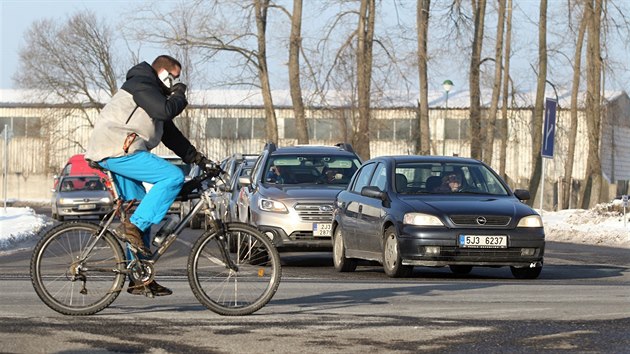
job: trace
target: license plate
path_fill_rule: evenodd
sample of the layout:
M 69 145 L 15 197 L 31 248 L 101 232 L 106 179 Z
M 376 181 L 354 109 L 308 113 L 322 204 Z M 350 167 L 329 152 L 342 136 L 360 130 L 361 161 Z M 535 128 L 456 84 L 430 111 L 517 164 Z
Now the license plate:
M 328 223 L 314 223 L 313 226 L 313 236 L 331 236 L 331 232 L 332 224 Z
M 81 210 L 89 210 L 97 208 L 95 204 L 81 204 L 83 205 L 78 205 L 78 209 Z
M 459 246 L 466 248 L 507 248 L 507 236 L 481 235 L 459 235 Z

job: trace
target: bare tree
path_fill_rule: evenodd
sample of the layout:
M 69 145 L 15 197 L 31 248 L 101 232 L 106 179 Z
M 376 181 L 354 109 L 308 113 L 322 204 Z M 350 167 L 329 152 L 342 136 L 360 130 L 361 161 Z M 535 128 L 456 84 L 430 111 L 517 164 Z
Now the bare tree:
M 91 110 L 95 109 L 99 112 L 103 105 L 117 90 L 117 66 L 112 52 L 114 37 L 110 28 L 96 17 L 93 12 L 85 11 L 74 14 L 64 23 L 60 24 L 53 20 L 44 20 L 33 23 L 28 30 L 25 40 L 26 46 L 19 53 L 20 60 L 18 73 L 13 78 L 17 87 L 35 90 L 38 99 L 43 101 L 48 97 L 65 105 L 67 111 L 64 115 L 69 116 L 77 112 L 81 113 L 83 124 L 76 124 L 67 129 L 61 128 L 62 122 L 57 119 L 47 120 L 46 130 L 51 141 L 58 140 L 65 140 L 81 149 L 85 149 L 80 140 L 75 137 L 74 131 L 86 126 L 93 127 Z
M 601 81 L 602 65 L 600 36 L 601 32 L 602 0 L 587 0 L 586 11 L 590 12 L 587 28 L 587 50 L 586 55 L 587 65 L 586 69 L 587 73 L 586 111 L 587 123 L 587 130 L 589 145 L 587 164 L 586 185 L 584 189 L 584 198 L 582 198 L 582 208 L 592 208 L 599 202 L 602 182 L 601 165 L 599 150 L 601 119 Z
M 577 136 L 578 114 L 578 97 L 580 85 L 581 71 L 581 65 L 583 46 L 586 27 L 589 21 L 588 17 L 591 12 L 584 9 L 580 22 L 577 37 L 575 51 L 573 59 L 573 75 L 571 95 L 570 118 L 570 123 L 568 141 L 575 142 Z M 565 165 L 564 174 L 566 181 L 563 192 L 563 205 L 568 208 L 569 204 L 571 187 L 575 155 L 575 144 L 571 142 L 568 146 L 567 156 Z
M 225 77 L 226 85 L 255 87 L 260 90 L 263 100 L 266 123 L 266 139 L 278 143 L 277 119 L 275 113 L 271 90 L 267 60 L 267 15 L 270 4 L 270 0 L 230 1 L 214 0 L 210 1 L 194 0 L 184 6 L 173 6 L 173 10 L 165 14 L 156 3 L 150 4 L 147 8 L 138 10 L 129 29 L 135 32 L 136 39 L 171 47 L 186 47 L 193 51 L 198 59 L 198 64 L 206 62 L 214 63 L 219 54 L 222 62 L 227 63 L 231 66 L 234 77 Z M 202 78 L 196 77 L 189 80 L 199 80 Z
M 111 29 L 99 20 L 93 12 L 86 11 L 77 13 L 68 19 L 66 23 L 59 25 L 54 20 L 44 20 L 33 23 L 26 35 L 26 47 L 20 51 L 20 66 L 14 80 L 18 87 L 37 90 L 40 94 L 48 97 L 53 96 L 68 104 L 86 104 L 98 107 L 104 103 L 98 95 L 104 93 L 110 97 L 117 91 L 116 65 L 112 53 L 113 37 Z
M 370 115 L 370 95 L 372 68 L 375 15 L 375 0 L 361 0 L 357 33 L 357 78 L 358 100 L 359 118 L 353 143 L 359 156 L 364 159 L 370 159 L 370 133 L 369 129 Z
M 429 22 L 430 0 L 419 0 L 417 3 L 417 17 L 418 66 L 420 93 L 419 102 L 419 121 L 420 133 L 418 136 L 419 140 L 416 145 L 416 153 L 423 155 L 430 155 L 430 134 L 429 117 L 428 94 L 428 81 L 427 68 L 428 54 L 427 43 Z
M 484 25 L 486 5 L 486 0 L 472 0 L 474 17 L 474 33 L 470 65 L 469 81 L 470 93 L 470 125 L 471 147 L 470 153 L 472 158 L 478 159 L 482 159 L 482 145 L 484 141 L 482 134 L 481 123 L 480 82 L 480 72 L 481 56 L 483 41 Z
M 291 17 L 291 28 L 289 52 L 289 78 L 290 88 L 296 127 L 298 144 L 309 144 L 309 139 L 307 125 L 305 117 L 304 106 L 300 81 L 300 64 L 299 64 L 301 45 L 302 2 L 302 0 L 293 0 L 293 13 Z
M 506 173 L 507 147 L 509 129 L 507 107 L 508 109 L 509 86 L 510 70 L 511 48 L 512 22 L 512 15 L 513 11 L 512 0 L 508 0 L 507 9 L 505 48 L 504 63 L 502 97 L 502 107 L 501 109 L 502 113 L 503 125 L 501 125 L 501 134 L 499 172 L 502 177 L 506 179 Z
M 536 98 L 532 120 L 532 164 L 533 168 L 530 180 L 530 185 L 529 189 L 531 194 L 536 196 L 542 174 L 542 158 L 541 153 L 542 131 L 542 126 L 544 110 L 544 100 L 547 70 L 547 0 L 540 0 L 539 25 L 539 32 L 538 63 L 537 83 Z M 533 198 L 530 202 L 533 203 Z
M 498 8 L 497 33 L 495 48 L 495 72 L 493 86 L 491 103 L 486 124 L 486 138 L 484 147 L 483 158 L 486 163 L 491 164 L 492 162 L 494 147 L 494 132 L 498 107 L 498 103 L 501 89 L 502 71 L 503 34 L 505 23 L 505 11 L 506 5 L 505 0 L 498 0 L 499 7 Z M 504 119 L 503 124 L 507 123 Z

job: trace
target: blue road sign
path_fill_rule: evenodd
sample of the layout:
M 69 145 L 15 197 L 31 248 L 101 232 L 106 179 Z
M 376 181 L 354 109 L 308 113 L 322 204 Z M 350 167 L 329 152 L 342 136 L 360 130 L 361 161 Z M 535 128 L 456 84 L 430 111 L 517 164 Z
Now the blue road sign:
M 554 148 L 554 144 L 556 119 L 556 115 L 557 101 L 553 99 L 547 98 L 545 105 L 545 111 L 544 130 L 543 134 L 541 156 L 547 158 L 553 158 Z

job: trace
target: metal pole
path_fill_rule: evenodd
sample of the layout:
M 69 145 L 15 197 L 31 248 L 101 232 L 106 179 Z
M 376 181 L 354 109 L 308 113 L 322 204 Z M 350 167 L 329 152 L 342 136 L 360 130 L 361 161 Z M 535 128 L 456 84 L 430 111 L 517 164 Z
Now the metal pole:
M 8 174 L 8 124 L 4 124 L 4 145 L 5 143 L 4 152 L 4 170 L 3 174 L 4 182 L 3 194 L 4 204 L 4 211 L 6 215 L 7 209 L 7 196 L 8 180 L 7 182 Z
M 541 186 L 540 191 L 541 189 L 540 200 L 540 214 L 542 217 L 543 211 L 544 189 L 544 185 L 545 167 L 545 159 L 544 157 L 540 157 L 542 158 L 541 178 L 540 182 Z
M 445 150 L 446 148 L 446 122 L 448 114 L 448 105 L 449 91 L 446 91 L 446 99 L 445 112 L 443 124 L 443 144 L 442 155 L 445 156 L 446 154 Z

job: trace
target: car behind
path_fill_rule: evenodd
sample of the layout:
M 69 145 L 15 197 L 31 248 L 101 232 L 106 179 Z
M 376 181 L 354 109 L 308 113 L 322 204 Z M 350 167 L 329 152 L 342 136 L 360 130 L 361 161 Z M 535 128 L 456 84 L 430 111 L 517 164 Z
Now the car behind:
M 545 237 L 541 217 L 521 200 L 529 199 L 529 193 L 523 190 L 511 191 L 505 182 L 488 166 L 477 160 L 453 157 L 387 156 L 373 159 L 365 163 L 355 175 L 349 187 L 336 197 L 333 226 L 333 255 L 335 268 L 339 271 L 353 271 L 359 258 L 381 262 L 388 276 L 396 277 L 409 275 L 414 266 L 449 267 L 455 274 L 467 274 L 476 266 L 509 266 L 515 278 L 537 278 L 542 270 L 545 244 Z
M 271 238 L 280 251 L 301 250 L 331 250 L 331 227 L 333 203 L 336 195 L 346 187 L 352 175 L 360 165 L 360 160 L 349 145 L 345 144 L 330 146 L 302 145 L 278 148 L 273 144 L 267 144 L 256 163 L 250 177 L 240 177 L 240 183 L 245 186 L 241 192 L 239 202 L 241 220 L 253 225 Z
M 61 177 L 58 184 L 53 190 L 51 209 L 53 218 L 61 221 L 70 216 L 75 217 L 94 216 L 101 217 L 113 209 L 113 199 L 110 191 L 105 185 L 100 177 L 93 175 L 87 175 L 85 176 L 67 176 Z

